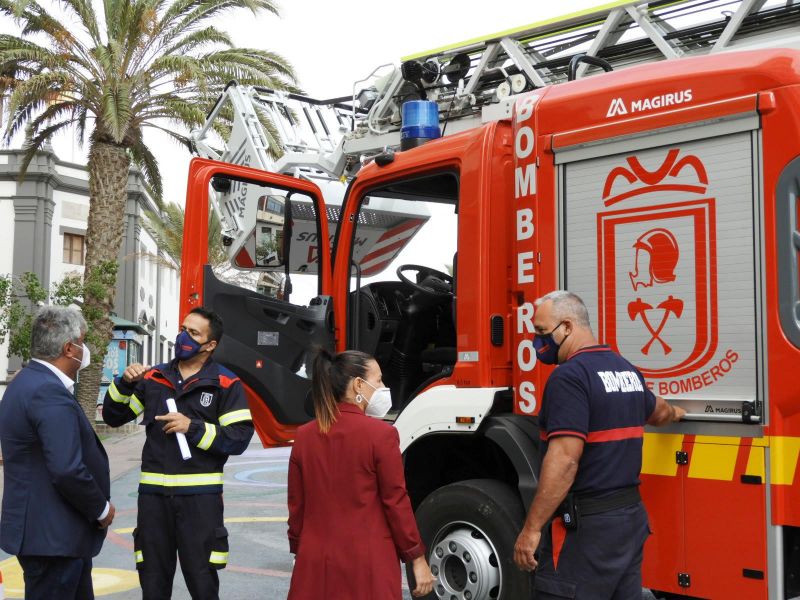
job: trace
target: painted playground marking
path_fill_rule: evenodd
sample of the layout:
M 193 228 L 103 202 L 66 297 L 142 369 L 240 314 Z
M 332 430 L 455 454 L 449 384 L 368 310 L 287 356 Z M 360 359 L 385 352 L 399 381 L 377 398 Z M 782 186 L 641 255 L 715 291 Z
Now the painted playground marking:
M 140 587 L 137 571 L 109 568 L 93 568 L 92 573 L 93 586 L 95 595 L 100 596 L 131 590 Z M 0 570 L 3 575 L 4 590 L 7 598 L 24 598 L 24 588 L 23 571 L 16 558 L 12 557 L 0 562 Z

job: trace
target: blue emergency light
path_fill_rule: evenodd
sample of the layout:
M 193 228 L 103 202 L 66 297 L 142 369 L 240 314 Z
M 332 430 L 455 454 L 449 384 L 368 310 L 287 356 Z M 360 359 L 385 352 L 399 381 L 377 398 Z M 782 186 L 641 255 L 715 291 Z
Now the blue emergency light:
M 423 100 L 413 100 L 403 103 L 402 108 L 401 151 L 416 147 L 441 136 L 439 124 L 438 106 L 436 102 Z

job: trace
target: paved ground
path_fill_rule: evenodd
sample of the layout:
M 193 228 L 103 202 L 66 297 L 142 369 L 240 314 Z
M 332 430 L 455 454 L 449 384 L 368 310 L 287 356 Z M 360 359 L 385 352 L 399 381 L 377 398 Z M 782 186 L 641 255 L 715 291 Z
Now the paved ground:
M 275 599 L 286 598 L 293 564 L 286 536 L 286 483 L 289 449 L 265 450 L 255 441 L 244 455 L 230 458 L 225 470 L 225 489 L 226 525 L 230 534 L 230 553 L 228 567 L 221 572 L 221 597 L 227 600 Z M 131 435 L 107 437 L 104 442 L 111 461 L 112 499 L 118 512 L 102 551 L 95 561 L 94 579 L 96 596 L 110 600 L 133 600 L 141 597 L 134 565 L 132 531 L 136 521 L 136 501 L 141 448 L 144 438 L 142 432 Z M 8 598 L 23 598 L 21 572 L 15 559 L 0 552 L 0 565 Z M 181 576 L 178 572 L 172 597 L 177 600 L 190 599 Z M 411 598 L 406 591 L 403 597 Z

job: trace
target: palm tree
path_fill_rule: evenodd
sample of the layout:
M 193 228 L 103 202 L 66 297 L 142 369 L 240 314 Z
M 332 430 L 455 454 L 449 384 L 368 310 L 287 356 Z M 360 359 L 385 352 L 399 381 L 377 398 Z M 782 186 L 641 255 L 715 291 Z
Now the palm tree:
M 82 373 L 79 400 L 89 416 L 94 413 L 105 350 L 113 331 L 108 315 L 113 308 L 129 167 L 139 167 L 156 200 L 161 200 L 162 184 L 157 160 L 143 137 L 146 129 L 161 130 L 188 148 L 190 140 L 180 132 L 203 124 L 207 111 L 230 80 L 280 89 L 295 89 L 293 69 L 282 57 L 269 51 L 235 47 L 230 36 L 213 25 L 214 19 L 230 9 L 248 8 L 255 15 L 278 12 L 273 0 L 102 0 L 103 15 L 96 14 L 93 0 L 64 0 L 56 4 L 65 14 L 55 14 L 35 0 L 0 0 L 0 15 L 15 18 L 21 27 L 21 35 L 0 35 L 0 85 L 12 93 L 8 101 L 9 117 L 4 137 L 7 144 L 19 131 L 26 131 L 24 170 L 37 151 L 57 132 L 75 126 L 81 143 L 89 132 L 88 160 L 90 205 L 84 285 L 84 314 L 90 327 L 89 343 L 94 360 Z M 280 142 L 271 124 L 265 122 L 273 155 L 280 152 Z M 216 130 L 225 136 L 224 124 Z
M 222 230 L 220 222 L 215 211 L 209 211 L 208 250 L 208 260 L 218 278 L 244 288 L 256 289 L 261 281 L 268 283 L 271 289 L 282 289 L 284 277 L 282 273 L 266 271 L 258 273 L 243 271 L 232 267 L 226 250 L 222 243 Z M 165 266 L 172 268 L 174 264 L 180 269 L 182 253 L 185 212 L 182 207 L 174 203 L 160 203 L 158 212 L 146 210 L 144 227 L 153 238 L 160 249 L 167 253 L 172 261 Z M 158 261 L 159 257 L 148 257 Z
M 147 210 L 145 212 L 146 219 L 144 223 L 144 227 L 156 242 L 157 246 L 169 255 L 176 265 L 180 268 L 182 254 L 185 211 L 180 205 L 173 203 L 162 203 L 158 212 Z M 222 231 L 220 222 L 215 211 L 209 211 L 208 249 L 209 263 L 213 267 L 217 268 L 227 263 L 228 259 L 227 254 L 222 243 Z

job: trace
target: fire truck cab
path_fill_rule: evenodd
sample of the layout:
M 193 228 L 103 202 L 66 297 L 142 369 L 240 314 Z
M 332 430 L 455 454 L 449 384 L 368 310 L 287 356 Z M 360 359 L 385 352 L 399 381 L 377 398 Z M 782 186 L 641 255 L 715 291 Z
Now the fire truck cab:
M 499 103 L 484 124 L 407 150 L 376 155 L 350 182 L 344 199 L 328 201 L 314 182 L 201 158 L 191 163 L 186 211 L 186 240 L 206 239 L 210 189 L 227 193 L 254 240 L 238 254 L 239 266 L 313 278 L 313 298 L 302 306 L 219 280 L 209 265 L 204 244 L 184 244 L 181 290 L 182 312 L 203 304 L 221 313 L 227 332 L 215 355 L 244 381 L 260 437 L 266 446 L 290 443 L 295 427 L 314 418 L 309 399 L 309 358 L 315 345 L 358 349 L 376 356 L 393 396 L 392 420 L 399 431 L 410 495 L 437 580 L 434 598 L 511 599 L 530 597 L 534 579 L 513 565 L 513 544 L 536 489 L 539 460 L 537 416 L 549 368 L 538 364 L 532 347 L 534 299 L 554 289 L 568 289 L 585 299 L 597 337 L 637 365 L 653 391 L 688 410 L 687 421 L 645 433 L 642 488 L 653 532 L 645 547 L 644 585 L 660 593 L 706 598 L 787 598 L 800 593 L 800 482 L 796 473 L 800 443 L 800 389 L 792 372 L 800 363 L 800 52 L 787 50 L 761 50 L 662 62 L 535 89 Z M 258 224 L 256 205 L 233 197 L 249 186 L 282 199 L 282 221 Z M 414 263 L 402 261 L 416 239 Z M 438 225 L 430 238 L 422 235 L 434 220 Z

